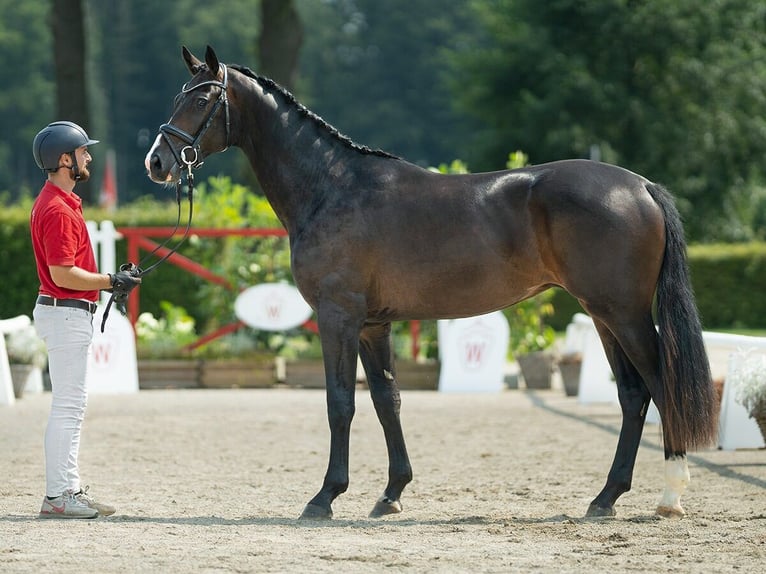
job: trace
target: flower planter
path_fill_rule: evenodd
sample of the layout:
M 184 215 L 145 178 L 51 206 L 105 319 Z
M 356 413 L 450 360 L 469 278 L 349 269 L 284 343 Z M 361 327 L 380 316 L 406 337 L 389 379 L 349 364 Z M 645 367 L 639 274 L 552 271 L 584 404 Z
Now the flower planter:
M 300 388 L 325 388 L 326 384 L 324 365 L 322 359 L 297 359 L 284 361 L 284 371 L 279 378 L 281 382 L 291 387 Z
M 33 365 L 25 364 L 11 364 L 10 368 L 15 398 L 18 399 L 22 398 L 25 390 L 30 389 L 42 389 L 42 372 L 41 368 Z
M 437 361 L 427 361 L 423 362 L 408 360 L 397 360 L 396 365 L 396 379 L 401 390 L 438 390 L 439 377 L 440 373 L 440 363 Z
M 752 410 L 749 414 L 756 422 L 758 426 L 762 436 L 765 443 L 766 441 L 766 399 L 762 399 L 754 404 Z
M 201 363 L 200 378 L 200 386 L 204 388 L 265 388 L 272 387 L 277 381 L 274 357 L 270 356 L 238 360 L 232 359 L 206 360 Z
M 527 389 L 534 389 L 539 390 L 551 388 L 552 373 L 555 360 L 552 352 L 546 350 L 533 352 L 516 357 Z
M 139 359 L 138 364 L 139 389 L 200 388 L 200 381 L 201 361 L 194 359 Z

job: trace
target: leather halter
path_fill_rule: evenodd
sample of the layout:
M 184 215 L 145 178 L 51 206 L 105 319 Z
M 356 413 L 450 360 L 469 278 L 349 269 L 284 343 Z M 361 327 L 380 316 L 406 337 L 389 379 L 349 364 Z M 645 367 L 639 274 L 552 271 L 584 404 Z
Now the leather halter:
M 182 168 L 195 168 L 203 164 L 200 158 L 200 141 L 210 127 L 218 111 L 223 104 L 225 114 L 226 144 L 224 151 L 229 147 L 230 129 L 230 121 L 229 104 L 227 95 L 228 75 L 227 67 L 223 64 L 219 65 L 223 72 L 223 81 L 213 80 L 206 81 L 190 87 L 188 83 L 184 85 L 178 97 L 208 85 L 219 87 L 220 92 L 217 100 L 195 135 L 190 134 L 169 123 L 162 124 L 159 129 L 162 136 L 173 154 L 178 166 Z M 179 151 L 172 144 L 169 136 L 173 136 L 188 144 Z M 193 151 L 193 157 L 189 157 L 189 151 Z

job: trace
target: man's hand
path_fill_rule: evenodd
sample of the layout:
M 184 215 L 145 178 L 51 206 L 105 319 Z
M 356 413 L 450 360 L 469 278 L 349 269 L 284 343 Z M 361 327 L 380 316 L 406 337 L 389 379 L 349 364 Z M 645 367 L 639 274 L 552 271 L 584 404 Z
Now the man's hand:
M 103 333 L 110 308 L 113 303 L 124 316 L 126 313 L 126 305 L 128 297 L 131 291 L 143 281 L 141 277 L 143 270 L 132 263 L 127 263 L 120 266 L 120 270 L 114 274 L 109 274 L 111 287 L 108 291 L 112 293 L 103 315 L 101 326 L 101 332 Z
M 122 296 L 127 297 L 133 289 L 141 283 L 141 277 L 134 275 L 129 271 L 119 271 L 109 276 L 109 280 L 112 285 L 112 293 L 115 293 L 115 298 Z
M 140 275 L 141 269 L 130 263 L 122 264 L 118 273 L 110 274 L 111 291 L 114 295 L 115 303 L 124 303 L 132 290 L 142 282 Z

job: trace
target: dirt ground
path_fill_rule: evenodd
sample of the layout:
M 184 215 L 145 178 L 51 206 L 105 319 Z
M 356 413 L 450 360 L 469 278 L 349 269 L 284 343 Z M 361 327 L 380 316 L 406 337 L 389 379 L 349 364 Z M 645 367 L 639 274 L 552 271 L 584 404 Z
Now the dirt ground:
M 402 497 L 404 513 L 375 520 L 366 517 L 386 484 L 386 451 L 368 394 L 359 389 L 351 445 L 351 481 L 349 491 L 335 501 L 333 521 L 316 523 L 297 520 L 305 504 L 319 488 L 326 468 L 329 438 L 323 390 L 152 390 L 124 396 L 91 395 L 81 451 L 82 477 L 95 496 L 119 507 L 115 516 L 87 521 L 48 521 L 36 519 L 44 491 L 42 439 L 50 400 L 49 393 L 27 396 L 0 411 L 0 572 L 115 573 L 148 572 L 591 572 L 763 572 L 766 565 L 766 450 L 728 451 L 711 449 L 690 455 L 691 484 L 683 500 L 688 516 L 681 520 L 658 519 L 653 513 L 663 486 L 663 458 L 657 427 L 647 424 L 635 471 L 633 490 L 618 500 L 616 519 L 583 519 L 588 504 L 603 485 L 615 448 L 620 419 L 616 405 L 582 405 L 559 390 L 542 391 L 508 390 L 494 395 L 452 395 L 426 391 L 404 391 L 402 417 L 415 476 Z

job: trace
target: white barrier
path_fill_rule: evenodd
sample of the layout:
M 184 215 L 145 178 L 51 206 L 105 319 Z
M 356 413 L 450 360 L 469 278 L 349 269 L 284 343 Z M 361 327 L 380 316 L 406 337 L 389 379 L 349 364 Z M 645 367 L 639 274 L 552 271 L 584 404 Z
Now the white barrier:
M 618 403 L 617 390 L 613 375 L 601 343 L 592 321 L 589 317 L 578 314 L 574 319 L 579 326 L 579 335 L 571 340 L 569 344 L 576 345 L 578 341 L 582 346 L 583 361 L 581 370 L 578 399 L 580 403 Z M 719 445 L 721 449 L 759 448 L 764 446 L 764 441 L 757 424 L 749 415 L 743 406 L 735 401 L 735 391 L 730 384 L 724 384 L 719 427 Z M 713 379 L 726 379 L 732 355 L 741 350 L 756 349 L 766 352 L 766 338 L 704 331 L 703 338 L 709 360 Z M 659 424 L 660 418 L 656 406 L 652 400 L 646 419 L 647 423 Z
M 88 359 L 88 370 L 86 382 L 89 394 L 117 394 L 138 392 L 139 388 L 134 329 L 128 319 L 120 314 L 113 305 L 103 334 L 100 328 L 104 310 L 110 294 L 102 290 L 97 311 L 93 319 L 94 335 Z M 93 221 L 86 222 L 100 273 L 114 273 L 117 267 L 115 242 L 122 236 L 115 229 L 113 222 L 104 220 L 99 226 Z
M 101 222 L 100 226 L 94 221 L 87 221 L 86 224 L 98 266 L 99 271 L 103 273 L 113 273 L 117 270 L 116 255 L 116 240 L 122 237 L 117 231 L 112 221 L 107 220 Z M 109 298 L 109 293 L 102 291 L 100 297 L 101 303 L 105 303 Z
M 578 400 L 581 404 L 602 403 L 618 403 L 617 387 L 613 373 L 609 364 L 600 339 L 594 325 L 591 320 L 590 327 L 585 334 L 582 355 L 583 355 L 578 392 Z
M 724 377 L 724 384 L 719 423 L 719 447 L 725 450 L 732 450 L 740 448 L 760 448 L 765 446 L 764 440 L 756 421 L 750 417 L 745 407 L 736 401 L 736 389 L 729 383 L 727 374 L 740 366 L 735 359 L 736 352 L 749 350 L 766 353 L 766 338 L 710 332 L 704 332 L 703 335 L 710 360 L 714 379 Z
M 5 334 L 13 332 L 24 328 L 30 325 L 31 321 L 29 317 L 25 315 L 20 315 L 14 318 L 0 320 L 0 405 L 11 405 L 15 404 L 15 397 L 9 362 L 5 342 Z
M 138 392 L 139 386 L 134 332 L 129 320 L 112 307 L 110 311 L 104 333 L 100 332 L 100 327 L 105 305 L 99 305 L 93 320 L 94 328 L 94 335 L 88 358 L 88 366 L 86 383 L 89 394 L 121 394 Z
M 442 392 L 498 392 L 504 389 L 504 372 L 510 332 L 507 320 L 501 311 L 473 317 L 450 320 L 438 320 L 437 325 L 441 366 L 438 389 Z

